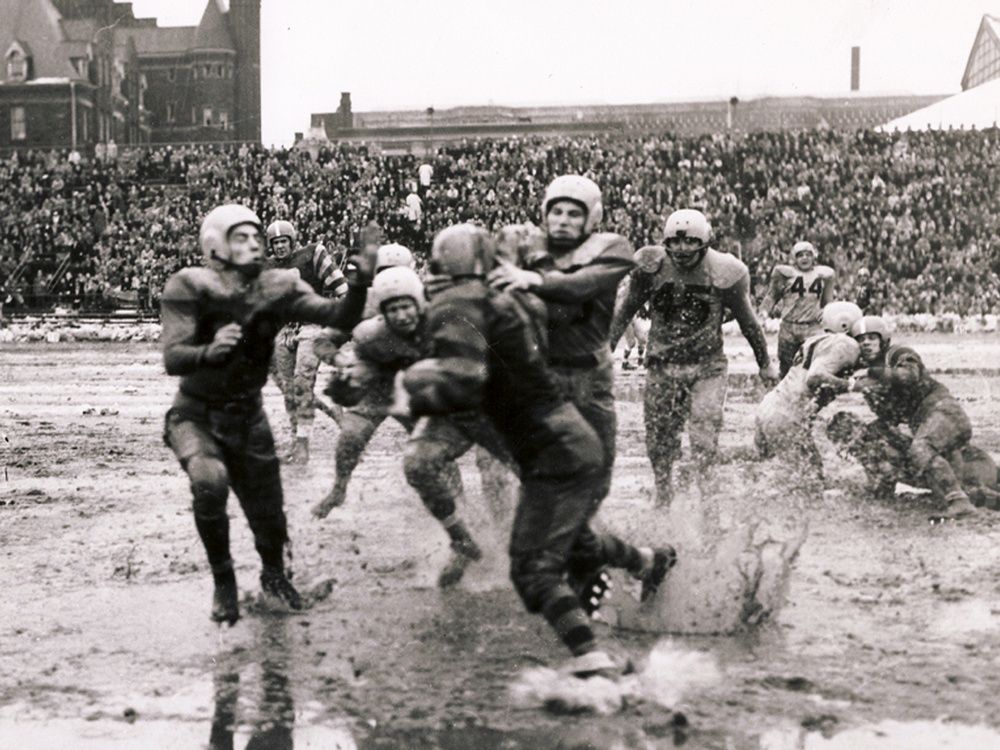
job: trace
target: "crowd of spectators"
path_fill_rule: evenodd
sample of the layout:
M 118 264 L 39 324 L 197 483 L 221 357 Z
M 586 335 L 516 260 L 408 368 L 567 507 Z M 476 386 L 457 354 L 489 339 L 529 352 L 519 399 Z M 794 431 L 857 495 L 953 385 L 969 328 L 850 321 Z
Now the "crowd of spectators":
M 787 261 L 793 242 L 806 238 L 818 245 L 821 261 L 835 267 L 846 297 L 861 267 L 871 270 L 873 306 L 886 313 L 981 314 L 996 311 L 1000 297 L 1000 132 L 993 130 L 895 134 L 822 130 L 681 137 L 668 134 L 478 140 L 449 146 L 427 156 L 385 155 L 365 146 L 336 144 L 312 152 L 245 145 L 150 148 L 88 162 L 57 152 L 16 153 L 0 158 L 0 204 L 7 207 L 0 219 L 0 291 L 10 303 L 30 306 L 54 295 L 88 307 L 125 300 L 143 307 L 152 306 L 166 278 L 180 267 L 200 262 L 196 235 L 201 217 L 216 204 L 236 201 L 252 207 L 266 223 L 284 217 L 297 225 L 301 240 L 346 250 L 370 221 L 378 222 L 389 240 L 404 243 L 423 255 L 437 229 L 467 219 L 490 227 L 537 219 L 542 190 L 555 174 L 580 173 L 590 176 L 604 189 L 605 229 L 627 235 L 637 247 L 658 240 L 666 214 L 679 207 L 700 208 L 713 220 L 717 248 L 737 254 L 751 267 L 755 296 L 762 297 L 772 265 Z

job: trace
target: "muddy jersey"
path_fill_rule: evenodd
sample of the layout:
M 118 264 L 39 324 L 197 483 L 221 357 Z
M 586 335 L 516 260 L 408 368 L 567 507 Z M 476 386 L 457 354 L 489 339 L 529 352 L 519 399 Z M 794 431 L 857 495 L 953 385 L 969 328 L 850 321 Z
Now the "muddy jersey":
M 545 418 L 565 402 L 546 365 L 544 352 L 535 337 L 533 323 L 512 295 L 489 288 L 480 279 L 466 279 L 434 295 L 427 311 L 427 334 L 430 359 L 407 372 L 405 385 L 411 396 L 411 410 L 414 416 L 439 415 L 481 409 L 503 435 L 513 456 L 519 460 L 534 451 L 549 438 Z M 418 375 L 414 372 L 422 367 L 423 371 Z
M 869 367 L 863 393 L 866 402 L 879 419 L 890 424 L 908 423 L 913 426 L 934 402 L 952 397 L 947 387 L 929 376 L 919 355 L 910 347 L 898 345 L 889 347 L 884 356 L 882 364 Z
M 749 289 L 749 275 L 747 267 L 735 256 L 709 249 L 701 263 L 693 269 L 681 269 L 668 259 L 662 246 L 649 246 L 637 252 L 639 267 L 629 275 L 629 286 L 623 302 L 627 309 L 636 309 L 642 301 L 648 299 L 651 324 L 646 353 L 647 361 L 653 364 L 697 364 L 713 358 L 724 358 L 722 328 L 725 309 L 734 309 Z
M 833 400 L 836 394 L 821 390 L 817 392 L 810 389 L 807 384 L 810 377 L 821 373 L 846 379 L 857 367 L 861 348 L 852 337 L 842 333 L 823 333 L 806 339 L 786 376 L 765 396 L 758 408 L 759 415 L 769 423 L 776 424 L 787 420 L 796 424 L 801 424 Z
M 381 314 L 357 324 L 352 334 L 354 352 L 358 358 L 376 366 L 380 369 L 392 374 L 413 364 L 424 356 L 423 345 L 426 325 L 423 319 L 413 337 L 404 337 L 390 329 Z
M 181 376 L 180 389 L 187 395 L 207 401 L 241 400 L 256 396 L 266 381 L 276 333 L 284 324 L 297 321 L 342 328 L 354 326 L 359 320 L 366 296 L 364 287 L 351 286 L 347 295 L 340 300 L 327 299 L 318 295 L 294 273 L 284 270 L 266 270 L 244 285 L 238 285 L 230 278 L 210 268 L 195 267 L 182 269 L 168 280 L 161 298 L 162 345 L 167 373 Z M 225 362 L 215 365 L 205 362 L 205 354 L 218 329 L 235 322 L 242 326 L 242 337 Z
M 578 247 L 568 253 L 543 255 L 527 263 L 527 267 L 542 274 L 543 284 L 531 290 L 549 305 L 548 332 L 550 359 L 553 363 L 571 361 L 587 355 L 601 353 L 608 348 L 608 338 L 618 285 L 634 266 L 632 246 L 623 236 L 609 233 L 598 233 L 590 236 Z
M 830 266 L 818 265 L 805 272 L 791 265 L 776 265 L 772 272 L 768 296 L 779 304 L 781 321 L 789 323 L 808 324 L 819 324 L 821 317 L 825 290 L 833 283 L 835 272 Z

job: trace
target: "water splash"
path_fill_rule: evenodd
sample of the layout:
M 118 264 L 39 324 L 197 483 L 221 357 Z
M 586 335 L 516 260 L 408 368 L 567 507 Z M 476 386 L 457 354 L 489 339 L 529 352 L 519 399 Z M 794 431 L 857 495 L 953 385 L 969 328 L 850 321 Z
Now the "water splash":
M 523 671 L 509 689 L 514 705 L 524 708 L 543 707 L 558 713 L 590 713 L 608 715 L 618 712 L 627 704 L 645 702 L 671 709 L 700 691 L 718 683 L 722 677 L 719 668 L 711 654 L 680 648 L 668 640 L 655 644 L 640 671 L 614 680 L 596 676 L 585 680 L 563 674 L 551 668 L 537 668 Z

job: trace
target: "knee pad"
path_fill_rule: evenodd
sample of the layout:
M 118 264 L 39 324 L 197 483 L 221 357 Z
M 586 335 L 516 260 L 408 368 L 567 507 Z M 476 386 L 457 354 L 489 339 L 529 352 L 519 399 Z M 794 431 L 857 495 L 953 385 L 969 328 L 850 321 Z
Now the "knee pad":
M 216 458 L 199 454 L 188 459 L 185 468 L 188 474 L 193 498 L 193 509 L 196 516 L 207 519 L 225 514 L 225 507 L 229 489 L 229 481 L 228 474 L 222 462 Z
M 924 471 L 931 465 L 935 458 L 938 458 L 938 454 L 929 443 L 924 440 L 919 438 L 915 438 L 910 445 L 908 452 L 908 458 L 915 469 L 920 472 Z

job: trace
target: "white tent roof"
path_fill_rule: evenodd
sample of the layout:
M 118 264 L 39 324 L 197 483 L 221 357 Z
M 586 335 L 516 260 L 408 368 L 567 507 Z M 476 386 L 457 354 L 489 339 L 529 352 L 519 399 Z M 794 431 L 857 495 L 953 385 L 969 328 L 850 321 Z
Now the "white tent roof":
M 919 131 L 931 129 L 984 129 L 1000 125 L 1000 79 L 995 79 L 884 124 L 875 129 L 882 132 L 913 130 Z

